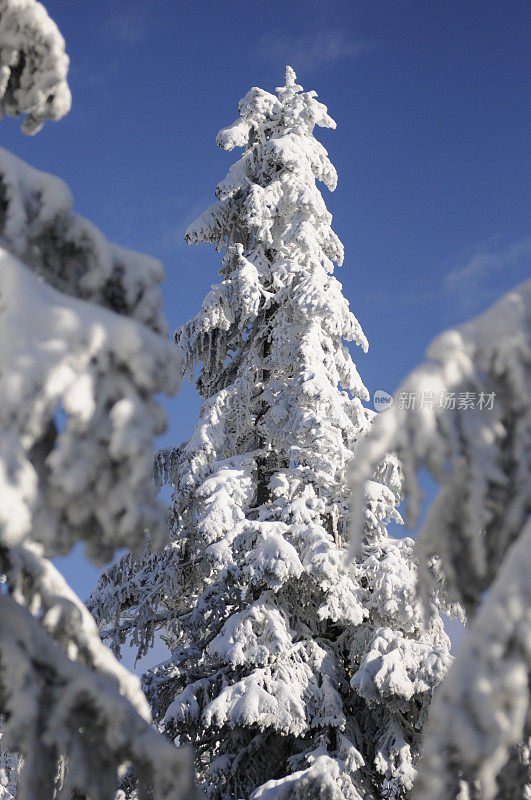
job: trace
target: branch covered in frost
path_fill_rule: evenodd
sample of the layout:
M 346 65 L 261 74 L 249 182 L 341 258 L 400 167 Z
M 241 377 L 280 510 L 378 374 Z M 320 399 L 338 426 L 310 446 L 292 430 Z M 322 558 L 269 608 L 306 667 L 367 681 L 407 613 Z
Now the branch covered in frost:
M 39 281 L 25 265 L 0 248 L 0 391 L 3 401 L 0 410 L 0 484 L 4 499 L 0 509 L 1 539 L 11 546 L 30 538 L 41 542 L 48 554 L 67 553 L 76 541 L 86 541 L 88 554 L 99 563 L 109 559 L 117 548 L 140 545 L 147 527 L 155 538 L 161 531 L 162 512 L 151 481 L 153 437 L 164 429 L 164 414 L 152 396 L 157 392 L 174 390 L 177 364 L 173 348 L 165 340 L 129 319 L 75 298 L 70 298 Z
M 162 739 L 137 712 L 126 698 L 120 696 L 115 685 L 62 652 L 35 618 L 11 597 L 0 596 L 0 677 L 3 703 L 7 719 L 5 726 L 5 744 L 23 755 L 23 765 L 18 779 L 17 800 L 32 800 L 36 797 L 51 798 L 58 789 L 62 797 L 69 798 L 76 792 L 84 792 L 88 797 L 108 800 L 116 791 L 125 766 L 134 763 L 139 798 L 157 797 L 161 800 L 180 800 L 185 794 L 193 795 L 191 777 L 188 772 L 186 755 Z M 59 753 L 65 758 L 64 764 L 58 758 Z
M 479 317 L 438 337 L 426 352 L 430 360 L 410 374 L 398 390 L 393 406 L 377 417 L 372 434 L 362 443 L 353 473 L 357 510 L 353 537 L 358 540 L 363 517 L 361 495 L 375 465 L 388 450 L 394 450 L 401 459 L 410 525 L 417 521 L 421 498 L 417 480 L 418 471 L 425 466 L 440 485 L 415 544 L 419 567 L 419 588 L 425 602 L 442 579 L 451 602 L 463 604 L 469 613 L 474 612 L 486 590 L 492 593 L 478 617 L 440 696 L 426 743 L 428 757 L 419 795 L 424 800 L 453 800 L 456 781 L 461 773 L 467 785 L 478 779 L 482 800 L 495 796 L 495 781 L 513 746 L 523 739 L 529 701 L 527 685 L 531 662 L 529 650 L 522 637 L 529 626 L 529 607 L 527 561 L 523 554 L 526 526 L 531 510 L 531 280 L 517 287 Z
M 71 96 L 67 81 L 69 59 L 65 52 L 65 42 L 55 23 L 51 20 L 42 4 L 33 0 L 0 0 L 0 115 L 18 116 L 26 114 L 22 128 L 25 133 L 36 134 L 48 119 L 59 120 L 70 110 Z
M 0 797 L 4 800 L 16 800 L 17 792 L 18 770 L 20 761 L 19 757 L 3 748 L 3 733 L 0 729 Z
M 62 292 L 102 305 L 122 315 L 130 316 L 160 333 L 166 334 L 166 326 L 161 312 L 162 298 L 158 285 L 164 276 L 162 265 L 154 258 L 128 250 L 108 241 L 92 223 L 72 211 L 72 196 L 67 186 L 58 177 L 36 170 L 0 147 L 0 237 L 5 247 L 18 257 L 42 279 Z
M 117 547 L 141 545 L 145 528 L 150 527 L 152 538 L 163 533 L 164 514 L 151 481 L 153 436 L 163 429 L 164 418 L 152 395 L 173 389 L 177 364 L 171 344 L 133 320 L 66 295 L 38 280 L 32 271 L 5 250 L 0 250 L 0 389 L 3 401 L 0 411 L 0 482 L 3 501 L 0 510 L 1 571 L 11 597 L 2 597 L 2 649 L 0 655 L 0 692 L 5 719 L 5 745 L 24 756 L 17 797 L 34 799 L 36 784 L 43 799 L 50 796 L 61 771 L 67 798 L 73 786 L 96 800 L 108 800 L 128 763 L 133 762 L 140 792 L 144 783 L 159 798 L 181 797 L 188 791 L 181 756 L 149 727 L 149 711 L 136 679 L 120 666 L 100 642 L 94 621 L 44 556 L 68 551 L 78 539 L 86 543 L 88 554 L 98 563 L 111 557 Z M 47 745 L 35 747 L 42 738 Z
M 464 603 L 470 611 L 491 583 L 508 548 L 521 532 L 531 508 L 531 281 L 517 287 L 477 319 L 439 336 L 426 351 L 430 361 L 410 374 L 398 390 L 393 407 L 377 417 L 372 434 L 362 444 L 354 467 L 353 480 L 358 496 L 373 468 L 389 449 L 395 450 L 401 459 L 408 502 L 408 523 L 416 524 L 421 499 L 416 477 L 420 467 L 426 467 L 441 487 L 416 542 L 420 561 L 438 555 L 453 600 Z M 422 571 L 421 591 L 429 591 L 434 572 Z
M 531 713 L 529 676 L 531 661 L 531 518 L 520 537 L 510 549 L 493 585 L 489 596 L 473 623 L 469 634 L 461 646 L 456 660 L 433 703 L 416 794 L 417 800 L 431 800 L 457 797 L 460 788 L 463 793 L 459 797 L 466 798 L 463 782 L 473 786 L 477 780 L 481 788 L 480 800 L 493 800 L 498 790 L 497 777 L 527 730 L 527 737 L 531 733 L 529 721 Z M 511 797 L 527 797 L 531 786 L 531 774 L 520 786 L 513 786 Z
M 158 285 L 164 274 L 158 261 L 114 246 L 91 224 L 73 212 L 71 194 L 61 180 L 37 171 L 0 149 L 0 495 L 0 708 L 2 716 L 0 795 L 25 800 L 82 797 L 91 800 L 112 800 L 126 775 L 135 797 L 153 800 L 177 800 L 194 795 L 187 754 L 177 750 L 152 728 L 150 711 L 137 678 L 121 667 L 99 638 L 94 620 L 48 559 L 84 541 L 87 553 L 97 564 L 109 559 L 119 547 L 141 548 L 148 528 L 154 547 L 165 538 L 165 514 L 151 481 L 153 438 L 165 428 L 165 417 L 154 395 L 175 390 L 179 366 L 174 347 L 158 334 L 165 331 Z M 28 114 L 22 129 L 34 134 L 48 118 L 58 119 L 69 110 L 70 96 L 66 80 L 68 61 L 61 36 L 41 5 L 31 0 L 0 0 L 0 111 L 14 116 Z
M 52 638 L 67 649 L 71 658 L 82 660 L 84 665 L 94 670 L 114 684 L 118 685 L 120 694 L 128 699 L 142 717 L 149 720 L 150 712 L 137 678 L 117 662 L 100 640 L 94 620 L 83 604 L 50 561 L 42 557 L 42 548 L 34 544 L 25 544 L 0 551 L 1 567 L 12 596 L 19 604 L 28 608 L 34 616 L 42 620 L 43 627 Z
M 52 797 L 58 789 L 66 799 L 74 792 L 83 792 L 90 798 L 109 798 L 114 796 L 125 768 L 134 763 L 139 796 L 175 800 L 194 794 L 186 755 L 162 739 L 150 726 L 151 716 L 138 679 L 119 664 L 99 639 L 94 620 L 57 571 L 34 544 L 0 550 L 1 567 L 10 588 L 11 597 L 0 597 L 0 695 L 5 716 L 2 744 L 23 755 L 17 789 L 17 800 Z

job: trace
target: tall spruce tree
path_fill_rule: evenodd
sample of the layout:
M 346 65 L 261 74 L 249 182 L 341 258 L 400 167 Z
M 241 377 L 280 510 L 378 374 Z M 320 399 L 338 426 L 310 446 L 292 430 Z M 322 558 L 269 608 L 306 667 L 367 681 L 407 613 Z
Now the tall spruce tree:
M 434 686 L 441 680 L 449 661 L 449 643 L 437 612 L 424 630 L 416 595 L 411 539 L 394 539 L 385 532 L 389 519 L 399 520 L 400 469 L 393 457 L 385 457 L 367 491 L 365 539 L 361 559 L 346 567 L 345 544 L 349 499 L 347 472 L 358 442 L 369 430 L 373 414 L 361 403 L 369 397 L 344 342 L 352 341 L 367 350 L 367 341 L 332 272 L 343 261 L 343 250 L 315 180 L 335 190 L 337 176 L 324 148 L 313 136 L 314 126 L 336 127 L 314 92 L 303 92 L 289 66 L 285 84 L 273 94 L 253 87 L 239 104 L 240 117 L 217 136 L 223 150 L 245 149 L 216 190 L 217 202 L 187 229 L 187 242 L 211 242 L 224 253 L 220 275 L 196 317 L 175 334 L 185 373 L 200 368 L 196 384 L 203 402 L 195 432 L 187 443 L 158 453 L 155 480 L 174 486 L 170 511 L 171 543 L 159 554 L 147 554 L 139 564 L 126 557 L 104 574 L 89 604 L 117 650 L 129 635 L 144 654 L 159 629 L 173 656 L 145 676 L 144 684 L 156 718 L 169 736 L 195 745 L 197 774 L 212 798 L 327 798 L 357 800 L 406 797 L 413 783 L 420 731 Z

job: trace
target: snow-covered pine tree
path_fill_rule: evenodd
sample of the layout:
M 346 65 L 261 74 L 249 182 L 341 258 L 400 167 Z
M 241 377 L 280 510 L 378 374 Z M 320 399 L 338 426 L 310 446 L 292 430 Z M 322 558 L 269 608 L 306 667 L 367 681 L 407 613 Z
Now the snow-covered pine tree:
M 117 548 L 141 544 L 144 526 L 164 535 L 164 509 L 157 501 L 151 479 L 153 437 L 164 429 L 164 415 L 154 395 L 175 389 L 176 362 L 174 349 L 166 339 L 158 285 L 164 273 L 158 261 L 113 245 L 89 222 L 73 212 L 70 192 L 60 180 L 34 169 L 0 148 L 0 724 L 0 798 L 23 800 L 112 800 L 127 767 L 134 764 L 139 799 L 176 800 L 194 795 L 189 761 L 152 728 L 150 711 L 137 678 L 120 665 L 100 639 L 93 618 L 50 561 L 55 555 L 68 553 L 77 542 L 85 542 L 87 553 L 97 564 L 112 557 Z M 34 134 L 47 118 L 60 118 L 71 107 L 67 79 L 68 62 L 63 38 L 43 6 L 33 0 L 0 0 L 0 112 L 16 116 L 27 113 L 23 129 Z
M 416 547 L 421 564 L 438 560 L 438 571 L 419 570 L 419 590 L 424 597 L 432 591 L 434 578 L 444 580 L 450 600 L 463 605 L 471 617 L 470 629 L 432 706 L 415 797 L 419 800 L 527 800 L 531 795 L 531 308 L 531 279 L 513 290 L 478 317 L 440 335 L 427 350 L 428 361 L 412 372 L 401 385 L 394 406 L 382 414 L 361 446 L 354 473 L 358 510 L 358 534 L 363 530 L 362 486 L 389 447 L 398 452 L 404 467 L 409 522 L 416 524 L 420 498 L 416 472 L 425 467 L 440 486 L 417 538 Z M 400 398 L 415 397 L 418 403 L 400 402 Z M 421 404 L 422 393 L 432 401 Z
M 332 272 L 344 255 L 315 180 L 334 190 L 337 176 L 324 147 L 313 136 L 314 126 L 336 127 L 314 92 L 303 92 L 289 66 L 285 84 L 275 95 L 253 87 L 239 104 L 240 117 L 216 138 L 222 149 L 244 148 L 244 153 L 216 189 L 217 202 L 186 231 L 187 242 L 210 242 L 224 252 L 219 283 L 213 286 L 197 316 L 177 332 L 176 341 L 188 373 L 201 364 L 197 384 L 203 403 L 195 432 L 187 443 L 159 454 L 155 480 L 173 484 L 171 543 L 161 555 L 147 555 L 139 565 L 125 557 L 103 576 L 90 605 L 117 650 L 128 634 L 144 653 L 159 629 L 173 656 L 144 677 L 156 719 L 170 737 L 194 743 L 198 776 L 213 800 L 318 797 L 351 800 L 406 797 L 412 784 L 419 734 L 433 688 L 441 679 L 449 660 L 447 639 L 437 614 L 424 632 L 416 599 L 412 541 L 387 536 L 386 521 L 399 518 L 400 472 L 396 459 L 384 458 L 368 493 L 365 548 L 361 562 L 346 569 L 344 541 L 349 502 L 347 472 L 358 441 L 369 430 L 372 415 L 361 402 L 369 397 L 344 342 L 352 340 L 366 351 L 367 341 Z

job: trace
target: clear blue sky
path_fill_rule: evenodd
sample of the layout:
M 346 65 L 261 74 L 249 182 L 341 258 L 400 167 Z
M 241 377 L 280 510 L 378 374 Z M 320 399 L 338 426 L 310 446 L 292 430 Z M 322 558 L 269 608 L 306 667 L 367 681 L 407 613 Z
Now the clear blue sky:
M 482 310 L 498 295 L 529 275 L 531 259 L 530 171 L 531 111 L 531 4 L 525 0 L 339 0 L 294 2 L 135 0 L 83 2 L 52 0 L 45 4 L 64 35 L 71 60 L 72 112 L 58 124 L 49 123 L 35 138 L 22 137 L 14 120 L 2 122 L 2 144 L 34 165 L 64 177 L 74 194 L 76 211 L 90 218 L 114 242 L 158 256 L 166 266 L 165 308 L 171 331 L 195 313 L 215 276 L 219 257 L 207 246 L 187 248 L 182 241 L 185 228 L 213 199 L 214 188 L 238 155 L 221 152 L 214 143 L 216 132 L 237 117 L 237 101 L 254 84 L 271 91 L 282 82 L 285 63 L 293 65 L 305 89 L 316 89 L 339 127 L 319 134 L 340 174 L 336 193 L 323 192 L 347 256 L 337 276 L 372 345 L 368 355 L 356 354 L 359 371 L 370 389 L 394 390 L 404 374 L 420 360 L 427 344 L 439 331 Z M 191 386 L 167 404 L 170 426 L 163 443 L 178 442 L 190 436 L 198 405 Z M 82 597 L 91 589 L 95 573 L 76 557 L 65 564 L 65 572 Z

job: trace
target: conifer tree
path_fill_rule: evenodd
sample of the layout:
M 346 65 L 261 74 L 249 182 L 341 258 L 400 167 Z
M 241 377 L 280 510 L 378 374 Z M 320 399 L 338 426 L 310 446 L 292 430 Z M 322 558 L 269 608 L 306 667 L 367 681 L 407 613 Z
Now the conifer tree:
M 434 686 L 441 680 L 449 660 L 449 643 L 436 611 L 426 631 L 416 599 L 412 541 L 388 536 L 386 522 L 399 519 L 401 468 L 393 457 L 383 459 L 368 489 L 363 554 L 357 563 L 345 567 L 345 541 L 349 502 L 347 471 L 359 441 L 369 430 L 373 414 L 361 402 L 369 398 L 345 343 L 351 341 L 367 350 L 367 341 L 332 272 L 344 257 L 316 180 L 335 190 L 337 176 L 324 147 L 313 137 L 314 126 L 336 127 L 314 92 L 303 92 L 289 66 L 284 85 L 273 94 L 253 87 L 239 103 L 239 119 L 218 134 L 217 143 L 223 150 L 245 149 L 216 190 L 217 201 L 186 232 L 188 243 L 211 242 L 223 253 L 220 282 L 213 285 L 198 315 L 175 334 L 185 373 L 200 369 L 196 384 L 203 401 L 196 429 L 188 443 L 160 452 L 155 467 L 156 482 L 174 486 L 170 510 L 171 542 L 160 555 L 147 554 L 139 564 L 126 557 L 104 574 L 89 604 L 117 651 L 129 635 L 144 654 L 158 631 L 171 650 L 171 658 L 145 675 L 144 683 L 155 717 L 168 736 L 195 745 L 197 773 L 212 800 L 321 797 L 353 800 L 407 797 L 414 777 L 419 735 Z

